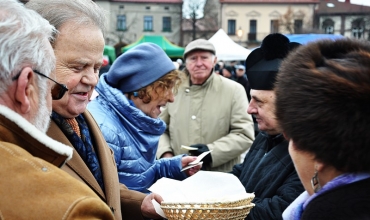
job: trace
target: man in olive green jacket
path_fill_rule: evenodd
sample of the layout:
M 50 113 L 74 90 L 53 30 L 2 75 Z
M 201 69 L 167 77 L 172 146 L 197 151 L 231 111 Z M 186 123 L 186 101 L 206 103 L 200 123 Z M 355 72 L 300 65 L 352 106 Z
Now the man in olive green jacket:
M 167 157 L 189 152 L 185 149 L 181 149 L 181 145 L 190 146 L 198 150 L 189 151 L 192 155 L 198 155 L 205 151 L 212 150 L 211 154 L 207 156 L 203 159 L 203 168 L 208 170 L 228 172 L 232 169 L 233 165 L 240 163 L 240 155 L 244 152 L 249 149 L 254 139 L 254 131 L 252 117 L 247 113 L 248 101 L 244 88 L 239 84 L 214 73 L 213 69 L 217 61 L 213 44 L 203 39 L 198 39 L 188 44 L 184 53 L 186 79 L 180 87 L 173 103 L 169 103 L 163 110 L 160 116 L 167 124 L 167 130 L 160 140 L 157 155 L 158 158 Z

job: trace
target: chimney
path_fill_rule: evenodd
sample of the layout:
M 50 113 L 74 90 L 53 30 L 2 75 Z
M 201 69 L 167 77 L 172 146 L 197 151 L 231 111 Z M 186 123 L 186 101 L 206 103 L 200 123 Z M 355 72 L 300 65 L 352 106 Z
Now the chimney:
M 350 4 L 351 3 L 350 0 L 345 0 L 345 4 L 346 3 Z

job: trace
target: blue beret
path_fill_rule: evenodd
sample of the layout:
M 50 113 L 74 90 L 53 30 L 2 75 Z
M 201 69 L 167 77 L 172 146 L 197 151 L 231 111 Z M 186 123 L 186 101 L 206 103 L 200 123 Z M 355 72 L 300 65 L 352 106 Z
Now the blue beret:
M 133 92 L 149 85 L 171 71 L 176 69 L 175 68 L 174 64 L 164 51 L 164 50 L 157 45 L 152 43 L 141 43 L 124 53 L 116 59 L 106 75 L 106 80 L 109 85 L 120 90 L 124 93 Z

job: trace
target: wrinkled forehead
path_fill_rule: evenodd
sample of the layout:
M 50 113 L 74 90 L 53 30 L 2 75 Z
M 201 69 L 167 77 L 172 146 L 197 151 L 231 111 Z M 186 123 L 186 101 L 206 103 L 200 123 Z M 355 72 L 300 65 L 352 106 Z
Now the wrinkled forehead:
M 261 101 L 263 101 L 267 103 L 272 102 L 274 102 L 275 98 L 275 94 L 274 90 L 261 90 L 251 89 L 250 92 L 251 96 Z

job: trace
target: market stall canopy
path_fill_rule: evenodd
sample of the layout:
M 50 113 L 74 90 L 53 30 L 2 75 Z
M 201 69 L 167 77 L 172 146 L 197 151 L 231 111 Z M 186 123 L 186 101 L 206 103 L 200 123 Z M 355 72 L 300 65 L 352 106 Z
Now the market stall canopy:
M 291 42 L 296 42 L 302 44 L 306 44 L 313 41 L 324 39 L 329 39 L 333 40 L 343 38 L 345 37 L 341 35 L 331 34 L 288 34 L 286 35 L 290 41 Z
M 115 48 L 112 46 L 106 45 L 104 46 L 104 50 L 103 54 L 107 56 L 108 56 L 109 60 L 109 64 L 111 64 L 115 61 L 116 57 Z
M 162 48 L 170 58 L 180 58 L 182 57 L 184 52 L 184 48 L 173 44 L 169 41 L 166 37 L 158 35 L 143 35 L 142 37 L 135 42 L 126 46 L 121 49 L 123 53 L 127 51 L 133 47 L 141 43 L 148 42 L 150 42 L 156 44 Z
M 251 50 L 245 48 L 236 43 L 225 33 L 223 29 L 220 29 L 208 40 L 215 46 L 217 59 L 221 61 L 233 61 L 246 60 L 246 59 L 251 51 Z

